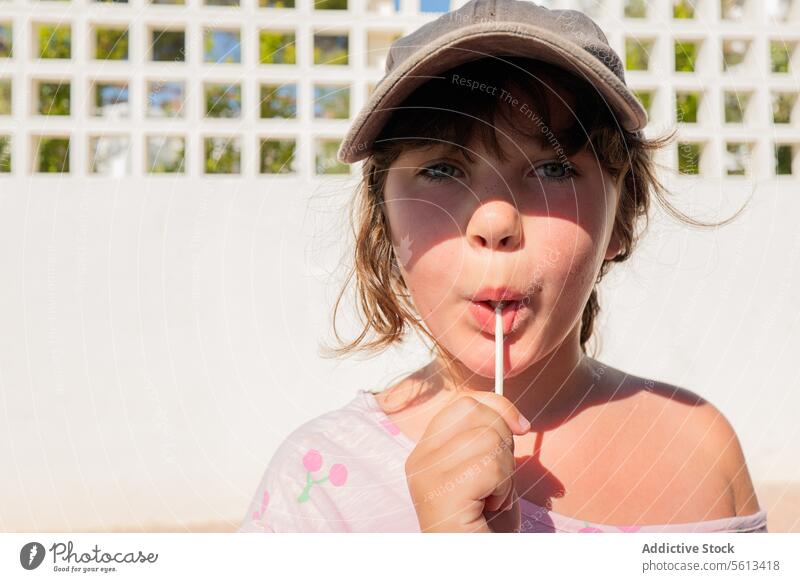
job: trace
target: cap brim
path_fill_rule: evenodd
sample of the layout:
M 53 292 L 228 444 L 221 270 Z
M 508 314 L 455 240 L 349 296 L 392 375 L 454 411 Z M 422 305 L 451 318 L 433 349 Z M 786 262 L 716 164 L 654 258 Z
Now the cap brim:
M 526 24 L 489 22 L 470 25 L 444 35 L 432 43 L 422 46 L 382 79 L 350 126 L 337 153 L 339 161 L 349 164 L 367 157 L 375 139 L 396 108 L 417 88 L 433 77 L 457 65 L 484 57 L 527 56 L 551 63 L 573 72 L 592 84 L 605 99 L 622 127 L 629 131 L 643 130 L 648 120 L 646 111 L 624 83 L 604 64 L 580 46 L 549 30 Z

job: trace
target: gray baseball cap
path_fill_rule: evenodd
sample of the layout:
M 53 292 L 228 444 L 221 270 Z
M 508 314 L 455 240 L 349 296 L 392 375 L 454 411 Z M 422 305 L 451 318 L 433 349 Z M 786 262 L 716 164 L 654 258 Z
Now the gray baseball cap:
M 637 132 L 646 126 L 648 119 L 646 111 L 626 84 L 623 65 L 619 56 L 610 46 L 604 32 L 588 15 L 576 10 L 552 10 L 527 0 L 471 0 L 458 9 L 446 13 L 394 42 L 389 49 L 385 74 L 351 124 L 337 153 L 339 161 L 350 164 L 369 156 L 374 141 L 397 107 L 417 88 L 433 77 L 463 63 L 485 57 L 522 56 L 534 58 L 560 66 L 592 84 L 605 99 L 620 125 L 628 131 Z

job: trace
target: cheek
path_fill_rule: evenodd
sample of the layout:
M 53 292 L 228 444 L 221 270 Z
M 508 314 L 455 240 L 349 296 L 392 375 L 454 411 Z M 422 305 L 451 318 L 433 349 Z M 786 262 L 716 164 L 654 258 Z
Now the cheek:
M 543 264 L 551 291 L 561 289 L 563 293 L 577 293 L 582 294 L 580 290 L 593 284 L 604 250 L 599 237 L 594 233 L 587 231 L 584 226 L 568 220 L 551 219 L 543 228 L 541 236 L 537 237 L 537 247 L 545 252 L 536 252 Z
M 454 295 L 458 295 L 463 291 L 455 287 L 457 281 L 463 279 L 464 266 L 463 261 L 463 254 L 456 238 L 442 241 L 424 250 L 415 247 L 419 253 L 411 260 L 401 267 L 401 272 L 408 287 L 420 316 L 427 320 L 433 318 L 448 316 L 444 312 L 446 306 L 451 302 Z
M 459 270 L 463 269 L 463 256 L 460 244 L 459 228 L 451 212 L 432 201 L 408 198 L 394 198 L 386 204 L 393 245 L 401 273 L 421 316 L 436 315 L 437 308 L 446 297 L 453 292 L 452 285 L 458 278 Z
M 537 252 L 534 277 L 542 283 L 539 293 L 534 297 L 533 308 L 537 313 L 532 322 L 532 328 L 520 343 L 518 354 L 529 351 L 546 353 L 561 341 L 572 328 L 579 322 L 584 308 L 593 288 L 602 259 L 602 254 L 592 236 L 573 222 L 564 220 L 553 220 L 549 225 L 549 233 L 537 241 L 542 252 Z
M 604 193 L 602 185 L 595 188 L 586 187 L 572 196 L 552 199 L 547 213 L 538 213 L 534 220 L 542 224 L 536 224 L 530 229 L 534 236 L 541 237 L 547 247 L 555 249 L 569 262 L 569 255 L 572 255 L 573 271 L 577 272 L 587 262 L 596 262 L 597 267 L 604 256 L 611 231 L 616 204 L 611 191 Z
M 592 239 L 582 230 L 574 225 L 557 230 L 556 240 L 550 241 L 556 250 L 550 253 L 547 265 L 548 270 L 545 276 L 546 284 L 543 290 L 543 299 L 552 308 L 555 315 L 571 316 L 582 309 L 594 283 L 598 265 L 598 253 Z
M 387 202 L 386 207 L 388 214 L 393 243 L 397 247 L 404 238 L 420 251 L 434 248 L 441 240 L 453 237 L 453 230 L 457 233 L 458 228 L 455 224 L 452 214 L 440 206 L 428 200 L 416 199 L 417 200 L 408 199 L 404 200 L 394 200 Z

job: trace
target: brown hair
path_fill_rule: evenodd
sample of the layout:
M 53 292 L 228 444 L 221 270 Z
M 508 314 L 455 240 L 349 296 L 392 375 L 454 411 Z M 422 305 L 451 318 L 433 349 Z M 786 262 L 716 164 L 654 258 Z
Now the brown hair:
M 363 165 L 361 181 L 350 206 L 350 217 L 355 239 L 355 260 L 335 303 L 332 327 L 339 346 L 327 349 L 327 354 L 337 357 L 355 351 L 379 351 L 401 341 L 408 324 L 429 339 L 440 354 L 450 356 L 419 320 L 398 267 L 383 207 L 383 191 L 388 168 L 406 149 L 427 146 L 441 140 L 456 144 L 470 144 L 474 139 L 504 160 L 495 131 L 495 116 L 502 115 L 519 131 L 540 139 L 543 132 L 550 132 L 567 157 L 587 146 L 622 188 L 613 227 L 622 250 L 615 258 L 603 262 L 596 281 L 600 282 L 613 263 L 626 261 L 647 227 L 650 199 L 653 194 L 672 217 L 695 227 L 714 227 L 727 224 L 741 212 L 720 223 L 703 223 L 684 215 L 667 200 L 668 192 L 658 178 L 653 153 L 669 144 L 676 132 L 652 139 L 621 129 L 605 101 L 589 83 L 554 65 L 523 57 L 501 58 L 482 58 L 456 67 L 441 76 L 428 81 L 403 102 L 380 133 Z M 364 319 L 361 333 L 350 342 L 342 342 L 336 327 L 336 317 L 343 295 L 355 276 L 358 308 Z M 573 124 L 557 133 L 550 126 L 550 115 L 545 97 L 549 82 L 580 96 L 573 107 Z M 519 121 L 509 119 L 510 106 L 502 106 L 501 88 L 516 96 L 527 95 L 530 109 L 538 114 L 543 124 L 520 127 Z M 584 354 L 599 308 L 596 283 L 582 313 L 580 344 Z M 496 90 L 471 90 L 453 81 L 453 75 L 483 83 Z M 367 338 L 370 329 L 377 337 Z

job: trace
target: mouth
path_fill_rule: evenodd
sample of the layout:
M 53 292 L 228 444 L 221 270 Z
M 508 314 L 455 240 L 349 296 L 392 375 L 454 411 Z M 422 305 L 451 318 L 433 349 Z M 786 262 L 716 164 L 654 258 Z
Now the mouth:
M 520 300 L 512 300 L 492 301 L 488 300 L 484 301 L 478 301 L 481 303 L 487 303 L 494 311 L 499 306 L 502 312 L 506 307 L 511 306 L 516 303 L 520 303 L 524 302 L 527 298 Z
M 469 312 L 483 332 L 495 335 L 495 312 L 496 306 L 501 305 L 500 317 L 502 318 L 502 324 L 503 336 L 507 335 L 512 331 L 514 323 L 520 313 L 528 310 L 529 297 L 517 300 L 491 301 L 487 300 L 479 301 L 470 301 Z

